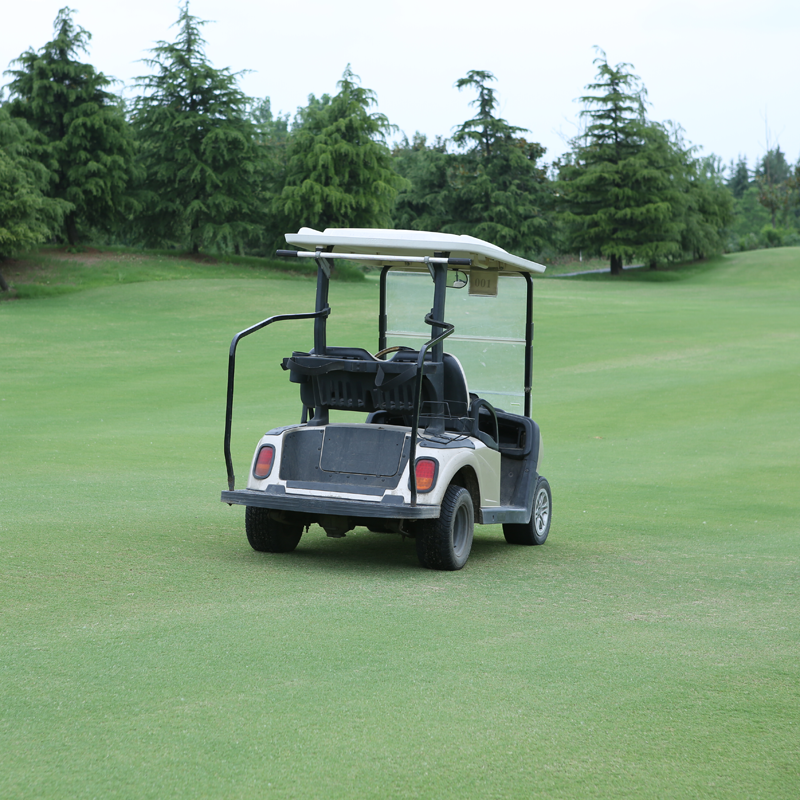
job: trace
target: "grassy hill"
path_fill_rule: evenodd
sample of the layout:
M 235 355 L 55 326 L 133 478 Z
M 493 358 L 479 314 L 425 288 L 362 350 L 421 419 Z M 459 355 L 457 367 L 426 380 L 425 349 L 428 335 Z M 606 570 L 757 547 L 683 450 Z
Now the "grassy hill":
M 232 256 L 218 257 L 202 254 L 182 254 L 167 250 L 161 251 L 119 247 L 103 250 L 88 248 L 77 250 L 56 246 L 43 248 L 19 258 L 1 262 L 0 267 L 10 287 L 9 293 L 0 293 L 0 300 L 43 298 L 69 294 L 87 289 L 133 283 L 174 280 L 216 279 L 222 277 L 228 279 L 277 279 L 282 277 L 314 279 L 316 273 L 314 264 L 304 260 Z M 334 270 L 335 280 L 358 281 L 365 279 L 357 265 L 338 261 Z
M 313 282 L 264 272 L 211 274 L 213 265 L 187 265 L 188 278 L 173 281 L 174 261 L 147 279 L 0 305 L 3 364 L 0 374 L 0 605 L 0 797 L 682 797 L 792 797 L 800 780 L 800 630 L 800 499 L 800 248 L 740 253 L 657 282 L 647 275 L 537 281 L 533 412 L 545 437 L 543 470 L 554 490 L 554 523 L 544 548 L 509 547 L 498 527 L 477 528 L 472 557 L 461 573 L 435 573 L 418 568 L 413 542 L 360 529 L 337 541 L 314 527 L 291 556 L 258 555 L 246 545 L 242 510 L 218 502 L 225 483 L 222 443 L 227 348 L 233 333 L 271 314 L 313 308 Z M 233 452 L 241 475 L 263 430 L 299 419 L 299 401 L 278 360 L 310 342 L 311 324 L 297 321 L 248 340 L 240 347 Z M 329 343 L 376 347 L 377 285 L 370 280 L 332 286 Z

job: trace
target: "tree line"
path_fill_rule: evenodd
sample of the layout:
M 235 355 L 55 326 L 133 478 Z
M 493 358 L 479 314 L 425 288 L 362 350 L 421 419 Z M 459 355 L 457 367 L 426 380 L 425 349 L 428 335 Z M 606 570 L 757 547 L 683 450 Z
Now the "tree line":
M 253 100 L 239 89 L 239 73 L 213 67 L 204 52 L 203 21 L 190 14 L 188 0 L 180 9 L 174 42 L 159 41 L 143 61 L 149 72 L 136 80 L 137 97 L 127 103 L 111 89 L 115 82 L 82 60 L 92 35 L 74 22 L 72 9 L 62 8 L 54 23 L 54 38 L 39 50 L 26 50 L 9 66 L 8 98 L 0 100 L 0 259 L 45 241 L 168 247 L 193 251 L 266 255 L 282 242 L 283 233 L 302 227 L 391 227 L 475 235 L 519 254 L 541 259 L 576 252 L 607 259 L 615 273 L 634 260 L 651 266 L 751 247 L 800 244 L 800 164 L 791 166 L 779 147 L 770 148 L 751 170 L 744 158 L 724 168 L 717 156 L 700 156 L 676 124 L 649 120 L 646 88 L 629 63 L 610 65 L 603 51 L 596 52 L 596 78 L 581 98 L 583 127 L 564 156 L 546 165 L 544 148 L 525 130 L 500 117 L 493 74 L 473 69 L 453 87 L 472 94 L 473 117 L 454 127 L 453 136 L 431 140 L 419 133 L 390 142 L 397 130 L 377 108 L 377 98 L 347 66 L 334 95 L 311 96 L 294 116 L 273 113 L 269 99 Z

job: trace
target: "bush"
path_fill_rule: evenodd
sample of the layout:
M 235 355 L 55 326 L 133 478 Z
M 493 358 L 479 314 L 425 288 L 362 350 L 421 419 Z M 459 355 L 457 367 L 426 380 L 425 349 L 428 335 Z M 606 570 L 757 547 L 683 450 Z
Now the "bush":
M 746 251 L 758 249 L 760 245 L 759 238 L 752 232 L 739 237 L 738 244 L 738 249 L 741 251 Z
M 760 237 L 765 247 L 777 247 L 786 246 L 789 239 L 797 237 L 797 232 L 793 230 L 779 227 L 774 228 L 770 225 L 765 225 L 761 230 Z

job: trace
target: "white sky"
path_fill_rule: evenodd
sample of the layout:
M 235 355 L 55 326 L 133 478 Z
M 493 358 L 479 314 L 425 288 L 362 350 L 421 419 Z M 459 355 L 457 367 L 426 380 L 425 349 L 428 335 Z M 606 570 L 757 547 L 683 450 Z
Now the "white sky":
M 302 0 L 262 3 L 239 0 L 191 0 L 191 13 L 211 21 L 204 29 L 209 59 L 218 67 L 252 71 L 241 79 L 241 88 L 252 97 L 270 96 L 273 110 L 294 112 L 311 94 L 333 93 L 347 63 L 378 96 L 378 108 L 406 134 L 449 135 L 455 126 L 473 115 L 467 104 L 475 95 L 456 91 L 454 82 L 472 68 L 494 72 L 503 115 L 511 124 L 530 129 L 530 138 L 547 146 L 547 162 L 568 149 L 565 140 L 575 134 L 580 106 L 575 100 L 595 75 L 593 44 L 605 49 L 610 63 L 631 62 L 649 90 L 651 119 L 680 122 L 689 141 L 728 160 L 744 153 L 751 166 L 768 145 L 780 144 L 791 163 L 800 158 L 800 99 L 799 80 L 800 0 L 574 0 L 567 2 L 532 0 L 405 0 L 395 3 L 372 0 Z M 172 41 L 179 5 L 171 0 L 73 0 L 74 20 L 93 35 L 88 59 L 97 69 L 128 84 L 147 69 L 138 62 L 157 39 Z M 38 49 L 52 37 L 52 23 L 65 0 L 6 0 L 0 36 L 0 67 L 4 69 L 26 48 Z

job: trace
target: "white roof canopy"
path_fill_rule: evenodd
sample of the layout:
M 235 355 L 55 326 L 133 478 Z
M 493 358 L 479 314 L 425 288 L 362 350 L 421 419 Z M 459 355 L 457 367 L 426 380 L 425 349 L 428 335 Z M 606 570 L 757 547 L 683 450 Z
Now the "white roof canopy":
M 488 242 L 466 235 L 404 230 L 349 228 L 327 228 L 323 232 L 304 227 L 295 234 L 285 234 L 286 242 L 304 250 L 315 251 L 317 247 L 332 248 L 333 253 L 387 256 L 385 263 L 402 263 L 402 255 L 422 257 L 444 252 L 453 258 L 470 258 L 474 267 L 503 271 L 544 273 L 545 266 L 511 254 L 499 247 Z M 425 269 L 424 265 L 414 264 L 410 267 Z

